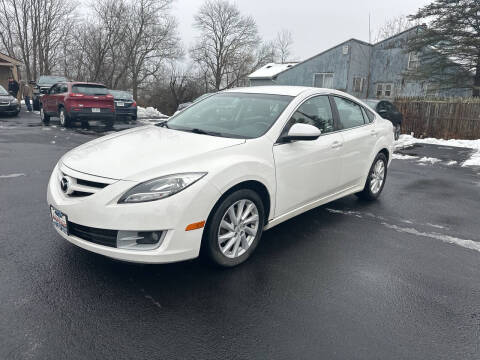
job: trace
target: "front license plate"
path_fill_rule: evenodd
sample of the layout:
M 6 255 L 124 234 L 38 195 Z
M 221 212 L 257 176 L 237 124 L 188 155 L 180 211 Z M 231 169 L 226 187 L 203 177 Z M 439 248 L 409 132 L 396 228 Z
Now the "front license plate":
M 51 214 L 53 226 L 67 235 L 68 235 L 67 215 L 56 209 L 52 206 L 50 207 L 51 211 Z
M 124 107 L 125 103 L 124 105 L 124 102 L 117 102 L 117 106 L 122 107 Z
M 100 108 L 92 108 L 92 112 L 99 113 L 100 112 Z

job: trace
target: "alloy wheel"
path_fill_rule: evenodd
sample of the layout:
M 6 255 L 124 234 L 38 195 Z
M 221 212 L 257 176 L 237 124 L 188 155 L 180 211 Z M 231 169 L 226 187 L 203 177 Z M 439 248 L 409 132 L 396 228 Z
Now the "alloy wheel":
M 64 111 L 60 111 L 59 118 L 60 118 L 60 122 L 62 126 L 65 126 L 65 116 Z
M 40 109 L 40 117 L 43 122 L 45 118 L 45 116 L 44 111 L 42 106 Z
M 219 246 L 222 254 L 229 258 L 237 258 L 244 254 L 251 246 L 256 236 L 259 226 L 259 219 L 258 210 L 255 204 L 251 200 L 243 199 L 236 202 L 228 208 L 223 216 L 219 226 L 217 237 Z
M 383 160 L 379 158 L 375 164 L 375 165 L 371 174 L 370 183 L 370 190 L 373 194 L 377 194 L 380 190 L 382 187 L 384 181 L 385 175 L 385 164 Z

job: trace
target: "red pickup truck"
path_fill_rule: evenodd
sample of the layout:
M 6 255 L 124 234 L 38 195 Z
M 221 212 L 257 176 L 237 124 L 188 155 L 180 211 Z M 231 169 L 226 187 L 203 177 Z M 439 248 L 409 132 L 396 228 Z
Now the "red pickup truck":
M 50 117 L 59 117 L 61 125 L 65 127 L 70 127 L 74 121 L 81 121 L 83 125 L 88 125 L 88 120 L 100 120 L 105 122 L 107 126 L 111 127 L 114 123 L 115 115 L 114 99 L 105 86 L 101 84 L 80 82 L 62 82 L 52 86 L 47 93 L 41 96 L 40 101 L 40 115 L 42 120 L 45 124 L 49 123 Z

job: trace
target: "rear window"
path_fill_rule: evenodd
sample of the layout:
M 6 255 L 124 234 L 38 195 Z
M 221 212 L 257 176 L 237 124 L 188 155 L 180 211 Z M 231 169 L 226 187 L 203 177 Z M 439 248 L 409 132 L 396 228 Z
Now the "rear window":
M 86 95 L 105 95 L 109 94 L 109 92 L 107 88 L 103 86 L 99 85 L 94 85 L 83 84 L 79 85 L 76 85 L 72 86 L 72 92 L 74 93 L 78 93 Z

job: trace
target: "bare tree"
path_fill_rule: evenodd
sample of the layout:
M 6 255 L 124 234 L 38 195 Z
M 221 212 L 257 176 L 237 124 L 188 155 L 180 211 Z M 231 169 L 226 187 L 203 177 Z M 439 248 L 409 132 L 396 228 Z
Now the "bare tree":
M 0 39 L 2 47 L 9 55 L 20 59 L 24 62 L 27 79 L 34 79 L 40 74 L 49 74 L 55 66 L 58 59 L 58 53 L 61 49 L 62 39 L 67 28 L 72 23 L 75 4 L 66 0 L 0 0 Z
M 277 35 L 275 42 L 275 47 L 276 55 L 278 59 L 281 63 L 285 63 L 291 55 L 291 47 L 293 44 L 293 37 L 291 32 L 286 29 L 282 29 Z
M 375 36 L 374 42 L 378 42 L 388 38 L 404 31 L 415 26 L 421 23 L 417 20 L 412 20 L 405 15 L 402 15 L 386 20 L 384 24 L 379 27 Z
M 259 42 L 256 23 L 252 17 L 242 15 L 236 5 L 224 0 L 207 0 L 201 7 L 199 11 L 195 16 L 194 26 L 200 33 L 198 40 L 190 52 L 192 58 L 204 72 L 210 88 L 218 91 L 235 85 L 252 70 L 248 63 L 253 61 L 253 55 Z

